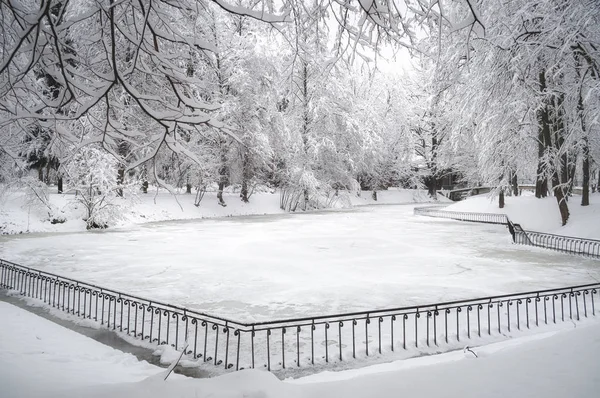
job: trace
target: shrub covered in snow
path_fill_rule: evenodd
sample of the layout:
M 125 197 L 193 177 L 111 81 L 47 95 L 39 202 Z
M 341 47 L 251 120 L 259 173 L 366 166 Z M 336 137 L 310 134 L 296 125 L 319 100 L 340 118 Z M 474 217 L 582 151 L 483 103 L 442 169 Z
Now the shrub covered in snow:
M 65 166 L 67 190 L 75 193 L 75 199 L 76 203 L 83 205 L 85 212 L 83 217 L 88 229 L 105 228 L 109 226 L 122 218 L 124 208 L 130 204 L 133 194 L 132 185 L 121 183 L 118 178 L 118 163 L 115 157 L 102 150 L 89 146 L 81 149 Z

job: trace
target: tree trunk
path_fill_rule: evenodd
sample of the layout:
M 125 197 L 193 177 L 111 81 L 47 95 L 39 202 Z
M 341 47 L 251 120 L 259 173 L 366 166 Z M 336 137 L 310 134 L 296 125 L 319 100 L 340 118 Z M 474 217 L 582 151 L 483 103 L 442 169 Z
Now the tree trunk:
M 568 157 L 568 156 L 565 152 L 564 154 L 560 156 L 560 182 L 566 186 L 568 185 L 569 181 Z M 561 139 L 557 139 L 556 142 L 560 142 L 559 146 L 562 146 L 563 140 Z
M 547 174 L 543 158 L 546 152 L 546 148 L 550 146 L 550 137 L 549 124 L 548 120 L 542 120 L 548 117 L 547 103 L 543 108 L 538 110 L 536 116 L 539 124 L 538 137 L 538 161 L 536 181 L 536 189 L 535 194 L 536 198 L 545 198 L 548 193 L 548 187 Z M 540 91 L 543 95 L 546 90 L 545 70 L 543 70 L 539 73 Z M 548 128 L 547 133 L 543 128 Z
M 434 176 L 430 176 L 427 181 L 426 185 L 428 189 L 428 195 L 432 198 L 436 198 L 436 180 Z
M 567 194 L 569 197 L 572 196 L 574 186 L 575 182 L 576 172 L 577 158 L 575 155 L 575 159 L 571 162 L 569 164 L 567 168 L 568 172 L 568 177 Z
M 583 84 L 579 89 L 577 110 L 583 136 L 583 144 L 582 153 L 583 157 L 582 166 L 582 197 L 581 206 L 589 206 L 590 175 L 590 161 L 589 144 L 587 136 L 586 127 L 584 116 L 584 109 L 582 91 Z M 575 52 L 574 55 L 576 63 L 576 67 L 575 70 L 578 78 L 580 77 L 581 63 L 581 59 L 580 57 L 581 53 Z
M 589 196 L 590 174 L 589 149 L 587 137 L 584 137 L 583 142 L 583 155 L 582 172 L 583 176 L 582 187 L 582 199 L 581 206 L 589 206 Z
M 549 118 L 554 134 L 554 142 L 557 153 L 559 154 L 564 145 L 564 120 L 563 111 L 564 95 L 559 94 L 554 96 L 551 104 L 553 112 L 548 112 Z M 570 174 L 569 153 L 565 152 L 559 157 L 560 172 L 559 179 L 560 177 L 561 190 L 565 200 L 567 202 L 570 195 Z M 554 169 L 556 170 L 557 166 L 555 164 Z M 553 117 L 550 119 L 550 114 Z
M 218 190 L 217 194 L 218 204 L 219 204 L 225 208 L 226 204 L 224 200 L 223 195 L 224 188 L 226 184 L 226 177 L 227 179 L 226 173 L 227 169 L 225 164 L 223 163 L 220 168 L 219 172 L 220 176 L 218 186 Z
M 249 203 L 249 192 L 248 188 L 250 177 L 251 179 L 250 161 L 248 148 L 244 148 L 244 151 L 242 157 L 242 183 L 240 195 L 241 199 L 244 203 Z
M 309 193 L 308 189 L 304 189 L 303 191 L 304 199 L 304 210 L 306 210 L 308 209 L 309 199 Z
M 219 182 L 218 186 L 218 190 L 217 194 L 218 204 L 224 207 L 226 206 L 226 204 L 223 198 L 223 192 L 225 184 L 223 182 Z
M 43 182 L 44 180 L 44 178 L 43 167 L 39 166 L 41 167 L 38 167 L 38 177 L 39 181 Z
M 568 205 L 561 184 L 559 172 L 555 166 L 552 172 L 552 182 L 554 195 L 557 201 L 561 217 L 562 225 L 566 225 L 570 214 L 569 213 Z M 549 104 L 547 103 L 539 110 L 537 115 L 540 126 L 540 130 L 543 136 L 543 141 L 547 147 L 550 147 L 552 142 L 551 137 L 551 132 L 549 106 L 554 105 L 554 100 Z M 541 91 L 544 94 L 546 90 L 545 74 L 541 71 L 539 75 Z M 557 119 L 552 121 L 560 123 Z M 557 149 L 560 143 L 556 143 Z
M 563 226 L 567 224 L 570 214 L 568 207 L 567 201 L 562 188 L 560 184 L 560 178 L 558 172 L 554 170 L 553 177 L 553 182 L 554 188 L 553 186 L 554 195 L 556 198 L 558 205 L 561 217 L 562 224 Z
M 499 208 L 504 208 L 505 204 L 504 190 L 502 189 L 501 188 L 499 195 Z
M 519 194 L 518 177 L 516 172 L 513 172 L 511 180 L 511 184 L 513 193 L 514 196 L 518 196 Z
M 192 183 L 191 185 L 188 181 L 186 184 L 186 194 L 191 194 L 192 192 Z
M 240 195 L 242 202 L 247 203 L 249 202 L 248 193 L 248 185 L 247 180 L 243 179 L 242 181 Z
M 120 167 L 117 172 L 117 183 L 119 187 L 118 186 L 117 192 L 117 196 L 122 197 L 123 197 L 123 190 L 122 186 L 124 181 L 124 175 L 125 171 L 123 167 Z
M 57 183 L 58 193 L 61 194 L 63 193 L 63 179 L 62 175 L 59 175 L 57 178 Z
M 226 206 L 223 196 L 223 192 L 228 180 L 227 150 L 226 142 L 225 137 L 219 137 L 219 142 L 220 158 L 219 175 L 218 190 L 217 194 L 218 204 L 224 207 Z
M 377 191 L 378 190 L 373 190 L 372 193 L 372 198 L 375 202 L 376 201 L 378 200 Z
M 535 196 L 537 198 L 546 198 L 548 191 L 548 183 L 544 165 L 543 162 L 543 158 L 545 151 L 545 145 L 543 133 L 540 122 L 540 127 L 538 137 L 538 161 L 536 181 Z M 540 117 L 538 114 L 538 119 Z

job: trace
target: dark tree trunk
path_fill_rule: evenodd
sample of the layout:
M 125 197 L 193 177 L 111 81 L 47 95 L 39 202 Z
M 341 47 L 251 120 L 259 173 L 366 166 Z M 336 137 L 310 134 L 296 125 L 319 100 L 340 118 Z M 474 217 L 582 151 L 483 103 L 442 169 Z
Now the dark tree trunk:
M 122 186 L 124 182 L 124 177 L 125 169 L 122 167 L 120 167 L 117 172 L 117 183 L 119 187 L 117 190 L 117 196 L 122 197 L 123 197 L 123 190 Z
M 244 203 L 249 203 L 249 191 L 248 187 L 251 176 L 251 172 L 249 152 L 248 148 L 244 148 L 244 151 L 242 157 L 242 183 L 240 195 L 241 199 Z
M 426 184 L 428 189 L 428 194 L 431 198 L 435 198 L 436 196 L 436 186 L 434 177 L 431 177 L 428 184 Z
M 569 163 L 569 164 L 567 168 L 568 172 L 568 179 L 567 190 L 568 188 L 567 194 L 569 197 L 572 196 L 574 185 L 575 184 L 576 170 L 577 158 L 575 157 L 573 161 Z
M 505 200 L 504 191 L 505 190 L 501 189 L 499 195 L 499 208 L 504 208 L 505 204 Z
M 187 183 L 186 184 L 186 194 L 191 194 L 192 192 L 192 186 L 189 182 Z
M 142 193 L 147 194 L 148 192 L 148 188 L 149 184 L 148 181 L 143 181 L 142 186 Z
M 545 151 L 545 145 L 544 138 L 540 122 L 540 128 L 538 138 L 538 161 L 536 181 L 535 196 L 537 198 L 546 198 L 548 191 L 548 183 L 544 165 L 543 162 L 543 158 Z M 540 117 L 538 114 L 538 118 Z
M 373 190 L 372 193 L 372 198 L 375 202 L 376 201 L 378 200 L 377 191 L 378 190 Z
M 244 180 L 246 179 L 242 180 L 240 195 L 242 202 L 247 203 L 249 202 L 248 191 L 248 184 L 246 180 Z
M 125 172 L 125 166 L 122 164 L 120 164 L 117 173 L 117 183 L 118 185 L 117 194 L 119 197 L 123 197 L 123 190 L 122 185 L 124 184 Z M 129 145 L 127 141 L 121 140 L 118 143 L 118 154 L 124 159 L 126 158 L 129 152 Z
M 535 194 L 536 198 L 546 198 L 548 191 L 548 186 L 547 175 L 543 160 L 546 149 L 550 144 L 550 133 L 548 129 L 547 135 L 543 128 L 547 127 L 549 130 L 549 125 L 547 119 L 544 124 L 543 118 L 548 118 L 548 114 L 547 105 L 542 109 L 538 110 L 537 117 L 539 126 L 538 135 L 538 161 L 536 181 L 536 187 Z M 545 71 L 539 72 L 540 91 L 543 95 L 546 89 Z
M 587 137 L 583 138 L 583 144 L 584 142 L 582 153 L 583 151 L 582 175 L 583 173 L 582 190 L 582 199 L 581 206 L 589 206 L 589 196 L 590 174 L 589 149 Z
M 224 207 L 226 206 L 226 204 L 223 197 L 223 192 L 225 185 L 223 182 L 219 182 L 218 186 L 218 190 L 217 194 L 218 204 L 219 204 Z
M 564 144 L 564 118 L 563 111 L 564 95 L 560 94 L 554 96 L 551 105 L 552 112 L 548 112 L 548 116 L 549 122 L 554 133 L 554 142 L 556 151 L 560 152 Z M 570 180 L 570 172 L 569 153 L 565 152 L 560 157 L 560 175 L 559 175 L 562 193 L 565 201 L 568 201 L 570 194 L 570 188 L 572 180 Z M 556 191 L 556 184 L 553 176 L 553 186 Z M 549 118 L 551 114 L 553 118 Z M 563 212 L 561 209 L 561 216 Z M 556 171 L 556 166 L 554 168 Z
M 578 102 L 577 109 L 583 135 L 583 144 L 582 153 L 583 157 L 582 166 L 582 197 L 581 206 L 589 206 L 590 174 L 590 163 L 589 142 L 587 137 L 585 120 L 584 117 L 584 108 L 581 87 L 581 85 L 578 94 Z M 582 54 L 576 51 L 574 55 L 576 63 L 576 67 L 575 69 L 578 79 L 580 76 L 581 60 L 580 55 Z
M 61 194 L 63 193 L 63 179 L 62 175 L 59 175 L 57 178 L 57 185 L 58 193 Z
M 425 178 L 425 187 L 426 185 L 428 191 L 428 195 L 433 199 L 437 199 L 437 191 L 440 185 L 440 179 L 435 174 L 431 174 Z
M 553 183 L 554 187 L 553 189 L 558 205 L 561 217 L 562 224 L 563 226 L 567 224 L 570 214 L 567 201 L 563 191 L 563 189 L 560 185 L 560 179 L 559 175 L 556 170 L 553 174 Z
M 561 168 L 560 173 L 560 180 L 561 184 L 568 185 L 569 181 L 568 157 L 566 153 L 562 155 L 561 154 L 560 161 Z M 563 140 L 561 139 L 557 139 L 556 141 L 561 143 L 558 145 L 562 146 Z
M 582 199 L 581 206 L 589 206 L 590 165 L 589 143 L 586 134 L 586 127 L 583 112 L 583 102 L 582 98 L 581 91 L 579 91 L 578 105 L 578 111 L 581 124 L 582 132 L 584 133 L 582 153 L 583 154 L 582 171 L 583 176 L 582 187 Z
M 43 182 L 44 180 L 43 166 L 42 168 L 41 166 L 37 169 L 38 173 L 38 177 L 39 181 Z
M 220 158 L 219 175 L 218 190 L 217 194 L 218 204 L 225 207 L 227 203 L 224 201 L 223 194 L 224 189 L 228 181 L 227 151 L 226 140 L 222 137 L 219 138 L 220 150 Z
M 220 176 L 218 186 L 217 198 L 220 205 L 225 207 L 226 206 L 226 202 L 224 201 L 223 194 L 227 179 L 227 168 L 226 163 L 224 163 L 222 158 L 222 163 L 220 168 L 219 171 Z
M 552 175 L 553 192 L 558 204 L 559 210 L 561 216 L 562 226 L 566 225 L 570 215 L 566 198 L 562 189 L 559 172 L 555 166 Z M 540 123 L 542 132 L 544 137 L 544 141 L 548 147 L 551 145 L 551 132 L 549 108 L 553 103 L 542 106 L 542 108 L 538 114 L 538 122 Z M 540 72 L 540 84 L 543 88 L 542 92 L 545 92 L 545 75 Z M 556 143 L 557 148 L 560 143 Z
M 511 181 L 512 191 L 514 196 L 518 196 L 519 194 L 518 177 L 516 172 L 515 171 L 512 175 Z
M 304 203 L 304 210 L 306 210 L 308 209 L 309 199 L 309 193 L 308 189 L 304 189 L 303 191 Z M 295 211 L 295 210 L 296 209 L 292 210 Z

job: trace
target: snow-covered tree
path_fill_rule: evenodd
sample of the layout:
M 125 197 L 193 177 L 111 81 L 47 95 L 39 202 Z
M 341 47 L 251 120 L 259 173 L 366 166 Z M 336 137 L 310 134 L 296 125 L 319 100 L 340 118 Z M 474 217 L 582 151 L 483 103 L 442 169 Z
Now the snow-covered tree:
M 88 229 L 101 228 L 106 228 L 122 217 L 122 209 L 127 203 L 118 192 L 124 188 L 117 176 L 118 162 L 115 157 L 97 147 L 87 146 L 77 152 L 64 167 L 66 178 L 67 191 L 76 192 L 75 201 L 82 205 L 85 211 L 84 218 Z

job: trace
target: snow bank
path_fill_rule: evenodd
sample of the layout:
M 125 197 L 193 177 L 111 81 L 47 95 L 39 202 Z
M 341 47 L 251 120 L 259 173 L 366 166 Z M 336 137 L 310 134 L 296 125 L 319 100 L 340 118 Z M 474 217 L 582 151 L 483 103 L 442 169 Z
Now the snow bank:
M 136 360 L 130 355 L 121 353 L 11 305 L 0 302 L 3 321 L 0 325 L 0 391 L 3 398 L 30 397 L 92 398 L 121 397 L 163 398 L 167 397 L 214 398 L 237 397 L 274 398 L 343 397 L 348 398 L 371 397 L 431 397 L 458 396 L 462 398 L 477 397 L 543 397 L 547 398 L 580 397 L 596 397 L 600 384 L 597 372 L 598 357 L 600 353 L 600 324 L 595 320 L 577 324 L 577 328 L 541 334 L 445 354 L 383 364 L 365 368 L 334 373 L 326 372 L 300 379 L 281 381 L 267 371 L 245 370 L 210 379 L 191 379 L 173 374 L 164 382 L 164 370 Z
M 148 194 L 140 194 L 129 203 L 125 203 L 127 210 L 116 226 L 123 227 L 159 221 L 197 219 L 253 215 L 278 214 L 285 213 L 280 208 L 280 195 L 278 191 L 256 193 L 251 196 L 249 203 L 244 203 L 240 200 L 239 193 L 225 193 L 224 197 L 227 207 L 218 204 L 215 192 L 207 192 L 197 208 L 194 204 L 195 194 L 181 194 L 173 195 L 165 191 L 154 192 L 150 190 Z M 83 205 L 76 203 L 74 194 L 49 194 L 49 201 L 67 221 L 61 224 L 53 224 L 46 208 L 27 199 L 25 193 L 18 191 L 6 193 L 0 198 L 0 234 L 13 234 L 37 232 L 76 232 L 85 230 L 85 223 L 82 219 L 84 212 Z M 362 192 L 360 196 L 343 193 L 332 204 L 334 208 L 379 204 L 425 203 L 430 200 L 425 190 L 388 189 L 390 190 L 378 192 L 377 202 L 373 198 L 371 192 Z M 440 195 L 440 200 L 447 199 Z
M 0 315 L 3 319 L 0 323 L 0 396 L 5 398 L 14 397 L 31 397 L 44 396 L 49 390 L 56 391 L 70 388 L 110 383 L 136 382 L 165 371 L 145 362 L 138 361 L 136 357 L 111 348 L 75 332 L 7 303 L 0 301 Z
M 274 376 L 263 371 L 246 370 L 212 379 L 198 380 L 173 380 L 165 383 L 156 378 L 133 384 L 106 386 L 99 388 L 74 391 L 72 396 L 101 397 L 127 397 L 136 396 L 148 398 L 171 397 L 223 398 L 228 397 L 280 398 L 339 397 L 351 398 L 374 397 L 417 397 L 428 398 L 448 396 L 465 398 L 474 397 L 500 398 L 511 397 L 529 397 L 562 398 L 568 396 L 595 397 L 600 387 L 600 380 L 597 376 L 597 359 L 600 352 L 600 342 L 597 338 L 600 328 L 597 324 L 563 333 L 542 336 L 539 340 L 526 339 L 474 349 L 477 358 L 470 352 L 465 353 L 461 351 L 427 358 L 403 361 L 381 366 L 374 369 L 367 368 L 347 375 L 333 373 L 317 375 L 304 380 L 285 382 L 280 381 Z
M 486 195 L 475 196 L 447 207 L 446 210 L 453 211 L 496 213 L 504 213 L 514 222 L 522 225 L 524 229 L 528 230 L 551 233 L 562 235 L 594 239 L 600 239 L 600 193 L 590 194 L 590 205 L 584 207 L 580 205 L 581 197 L 575 194 L 569 201 L 570 218 L 566 226 L 561 226 L 561 218 L 555 198 L 551 197 L 539 199 L 530 193 L 525 193 L 521 196 L 515 197 L 505 196 L 505 206 L 502 210 L 498 206 L 498 198 L 491 198 Z

